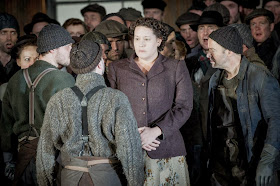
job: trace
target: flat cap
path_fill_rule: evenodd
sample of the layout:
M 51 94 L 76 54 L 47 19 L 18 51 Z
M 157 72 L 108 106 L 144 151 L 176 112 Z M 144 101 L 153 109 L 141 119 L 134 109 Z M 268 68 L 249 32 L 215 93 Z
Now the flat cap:
M 130 8 L 123 8 L 119 10 L 121 11 L 117 12 L 127 21 L 134 21 L 139 18 L 142 17 L 141 12 L 133 8 L 129 7 Z
M 106 21 L 102 21 L 95 29 L 95 31 L 99 32 L 103 34 L 108 38 L 112 38 L 121 36 L 129 34 L 128 33 L 128 28 L 124 25 L 116 21 L 112 20 L 104 20 Z
M 197 23 L 199 20 L 200 16 L 197 14 L 189 12 L 187 12 L 183 14 L 178 17 L 175 23 L 176 23 L 176 24 L 179 28 L 182 25 L 187 24 L 191 24 L 189 25 Z
M 262 16 L 266 16 L 271 20 L 269 21 L 274 22 L 274 16 L 272 12 L 268 10 L 261 8 L 260 9 L 256 9 L 251 12 L 250 14 L 245 17 L 245 22 L 246 24 L 250 24 L 250 21 L 255 18 L 258 17 Z

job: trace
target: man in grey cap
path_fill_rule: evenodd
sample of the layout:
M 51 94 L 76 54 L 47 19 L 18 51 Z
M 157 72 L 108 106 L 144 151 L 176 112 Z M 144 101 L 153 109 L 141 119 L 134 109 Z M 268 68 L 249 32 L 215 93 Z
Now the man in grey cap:
M 7 82 L 12 76 L 12 75 L 20 69 L 17 65 L 16 61 L 12 58 L 10 53 L 12 48 L 16 43 L 17 40 L 19 36 L 19 26 L 17 21 L 15 17 L 7 13 L 0 13 L 0 33 L 1 31 L 0 38 L 0 85 Z
M 69 33 L 65 29 L 58 25 L 50 24 L 43 28 L 39 34 L 37 41 L 39 57 L 35 64 L 26 69 L 18 71 L 10 80 L 7 87 L 6 92 L 3 98 L 2 108 L 2 116 L 0 123 L 1 147 L 4 153 L 4 160 L 6 164 L 5 173 L 11 180 L 15 177 L 15 184 L 24 185 L 36 185 L 36 178 L 35 159 L 38 139 L 43 121 L 44 113 L 48 102 L 52 95 L 64 88 L 73 86 L 75 82 L 73 77 L 69 73 L 60 71 L 57 68 L 59 64 L 65 66 L 69 65 L 70 61 L 70 52 L 73 41 Z M 15 144 L 14 139 L 18 141 L 19 147 Z M 14 155 L 16 151 L 18 155 L 16 160 Z
M 110 62 L 121 59 L 128 57 L 124 51 L 125 47 L 125 38 L 128 33 L 128 28 L 124 25 L 116 21 L 112 20 L 104 20 L 106 21 L 102 21 L 96 28 L 95 31 L 99 32 L 105 35 L 109 41 L 111 45 L 111 49 L 108 54 L 106 64 L 107 66 Z
M 209 48 L 209 52 L 207 56 L 210 60 L 213 68 L 218 68 L 217 72 L 211 77 L 209 84 L 209 109 L 208 122 L 209 132 L 208 138 L 210 146 L 210 159 L 208 167 L 211 172 L 212 178 L 214 185 L 245 185 L 268 186 L 273 186 L 277 185 L 277 178 L 275 170 L 275 162 L 279 153 L 280 145 L 280 114 L 280 88 L 278 82 L 267 69 L 261 66 L 250 63 L 246 57 L 242 56 L 242 39 L 236 28 L 228 26 L 219 29 L 211 33 L 208 44 Z

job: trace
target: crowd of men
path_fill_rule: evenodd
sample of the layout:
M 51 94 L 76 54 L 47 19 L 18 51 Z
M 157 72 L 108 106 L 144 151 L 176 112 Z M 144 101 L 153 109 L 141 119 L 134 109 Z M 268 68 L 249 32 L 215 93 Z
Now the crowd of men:
M 225 0 L 193 0 L 192 6 L 175 21 L 177 28 L 173 28 L 165 23 L 169 30 L 165 51 L 162 55 L 180 60 L 186 64 L 192 81 L 193 91 L 193 108 L 191 116 L 181 130 L 187 151 L 187 160 L 191 185 L 280 185 L 279 163 L 280 137 L 280 22 L 280 0 L 263 0 L 262 5 L 257 1 Z M 53 149 L 49 142 L 56 148 L 60 148 L 59 140 L 70 139 L 66 147 L 59 150 L 62 152 L 72 148 L 74 153 L 79 151 L 77 144 L 71 144 L 71 139 L 78 134 L 79 126 L 69 127 L 64 135 L 56 133 L 67 126 L 56 126 L 54 122 L 73 123 L 77 116 L 74 112 L 80 112 L 79 101 L 74 99 L 70 87 L 78 86 L 84 95 L 90 91 L 89 87 L 111 86 L 107 80 L 108 66 L 117 61 L 131 56 L 134 52 L 133 39 L 129 34 L 129 26 L 142 17 L 141 13 L 133 8 L 123 8 L 117 12 L 106 14 L 105 8 L 97 4 L 91 4 L 80 10 L 84 20 L 69 18 L 61 27 L 59 22 L 40 12 L 34 15 L 31 22 L 23 27 L 25 34 L 20 34 L 20 28 L 15 17 L 7 13 L 0 13 L 0 90 L 1 106 L 0 135 L 1 145 L 0 176 L 7 184 L 30 185 L 48 185 L 47 179 L 51 180 L 54 172 L 60 172 L 55 168 L 55 163 L 65 164 L 65 159 L 72 158 L 64 154 L 56 155 L 57 161 L 46 164 L 50 155 L 42 150 L 46 147 L 51 153 Z M 143 174 L 138 172 L 143 168 L 140 139 L 136 122 L 127 99 L 123 93 L 111 89 L 103 88 L 96 95 L 95 102 L 88 102 L 88 106 L 91 111 L 102 110 L 110 106 L 110 110 L 95 116 L 102 127 L 117 127 L 115 132 L 108 131 L 104 134 L 99 131 L 90 134 L 100 138 L 101 144 L 97 145 L 93 153 L 106 158 L 111 152 L 120 154 L 124 174 L 129 185 L 143 185 Z M 24 68 L 19 66 L 12 52 L 16 44 L 23 41 L 19 35 L 37 35 L 37 61 L 27 69 L 32 86 L 28 86 Z M 142 0 L 144 17 L 150 17 L 163 22 L 167 4 L 162 0 Z M 62 184 L 79 184 L 67 174 Z M 104 76 L 105 82 L 98 76 L 84 76 L 91 71 Z M 111 185 L 112 182 L 103 183 L 95 176 L 94 183 Z M 112 147 L 104 145 L 106 140 L 111 140 Z M 86 181 L 90 180 L 90 175 L 85 176 L 79 175 Z M 98 176 L 105 180 L 109 173 Z M 51 165 L 50 172 L 43 172 Z M 57 138 L 49 138 L 50 132 Z M 35 94 L 29 92 L 32 87 Z M 82 148 L 88 146 L 86 141 Z M 120 181 L 115 177 L 115 183 Z M 35 86 L 36 80 L 40 82 Z M 47 71 L 44 75 L 40 73 Z M 68 160 L 74 162 L 79 160 Z

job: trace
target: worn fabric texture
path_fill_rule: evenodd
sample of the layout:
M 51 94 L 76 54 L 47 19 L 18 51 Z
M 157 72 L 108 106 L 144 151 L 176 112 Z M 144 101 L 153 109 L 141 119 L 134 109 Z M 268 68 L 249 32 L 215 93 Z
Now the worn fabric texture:
M 108 78 L 112 88 L 119 89 L 127 95 L 132 107 L 134 115 L 137 121 L 138 127 L 150 126 L 151 123 L 157 121 L 155 124 L 161 129 L 164 137 L 160 141 L 160 146 L 154 151 L 147 152 L 151 158 L 165 158 L 186 155 L 185 145 L 181 134 L 179 130 L 185 123 L 188 119 L 191 113 L 193 105 L 193 91 L 189 73 L 184 61 L 181 61 L 165 57 L 160 54 L 159 55 L 149 72 L 145 75 L 134 61 L 135 55 L 128 58 L 110 63 Z
M 97 157 L 116 158 L 120 160 L 123 170 L 125 176 L 129 185 L 143 185 L 144 179 L 144 166 L 141 143 L 140 136 L 137 128 L 137 124 L 132 112 L 131 107 L 126 96 L 119 91 L 108 88 L 103 88 L 96 93 L 88 102 L 88 121 L 89 145 L 93 155 Z M 66 88 L 52 97 L 48 104 L 45 116 L 37 151 L 37 160 L 36 164 L 37 170 L 37 177 L 39 185 L 53 185 L 53 176 L 57 150 L 72 156 L 77 157 L 82 149 L 83 142 L 81 138 L 82 132 L 82 127 L 81 104 L 78 98 L 70 88 Z M 82 91 L 84 95 L 88 93 L 94 87 L 101 85 L 105 86 L 104 78 L 100 75 L 93 72 L 85 74 L 78 74 L 76 81 L 76 85 Z
M 279 150 L 280 148 L 280 114 L 279 116 L 280 108 L 280 89 L 277 81 L 267 69 L 261 66 L 250 63 L 244 56 L 241 62 L 240 71 L 240 75 L 238 79 L 238 86 L 236 90 L 237 98 L 237 108 L 244 138 L 248 162 L 250 162 L 252 158 L 258 158 L 262 149 L 257 150 L 263 143 L 272 145 L 274 147 Z M 213 110 L 214 104 L 213 105 L 214 97 L 214 89 L 216 89 L 221 74 L 221 70 L 218 70 L 211 78 L 209 84 L 209 111 Z M 211 111 L 209 117 L 211 118 L 212 114 Z M 208 125 L 211 126 L 211 120 Z M 259 141 L 261 140 L 266 140 L 263 142 Z
M 27 85 L 23 76 L 23 71 L 19 70 L 9 81 L 3 100 L 2 105 L 2 117 L 0 122 L 1 146 L 2 150 L 10 152 L 18 147 L 12 144 L 12 134 L 15 134 L 19 139 L 23 137 L 28 135 L 29 127 L 29 89 Z M 40 81 L 35 90 L 34 106 L 35 114 L 34 126 L 38 132 L 40 131 L 43 121 L 46 106 L 51 96 L 60 90 L 64 88 L 73 86 L 75 82 L 74 78 L 68 73 L 57 70 L 55 70 L 45 75 Z M 29 73 L 32 83 L 38 75 L 44 70 L 48 68 L 57 68 L 45 61 L 37 61 L 33 65 L 29 67 Z M 35 136 L 32 131 L 30 136 Z
M 190 184 L 188 168 L 186 160 L 184 156 L 180 156 L 164 159 L 151 159 L 146 153 L 145 155 L 145 181 L 144 186 L 167 185 L 169 185 L 190 186 Z
M 272 61 L 275 54 L 277 50 L 278 46 L 274 43 L 274 39 L 271 37 L 259 45 L 258 44 L 256 41 L 253 42 L 256 52 L 261 59 L 262 59 L 269 70 L 272 70 Z

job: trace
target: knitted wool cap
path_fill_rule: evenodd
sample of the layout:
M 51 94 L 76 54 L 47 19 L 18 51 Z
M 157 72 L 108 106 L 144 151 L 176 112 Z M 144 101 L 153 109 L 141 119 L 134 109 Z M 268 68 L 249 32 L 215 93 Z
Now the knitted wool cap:
M 213 32 L 209 35 L 209 37 L 225 48 L 237 54 L 242 54 L 243 52 L 242 44 L 242 39 L 239 33 L 236 28 L 230 26 L 226 26 L 226 27 L 219 28 L 219 29 Z
M 263 0 L 262 8 L 263 7 L 267 4 L 265 3 L 267 3 L 271 1 L 275 1 L 280 2 L 280 0 Z
M 267 18 L 271 20 L 269 21 L 273 23 L 274 21 L 274 16 L 272 12 L 268 10 L 261 8 L 260 9 L 256 9 L 251 12 L 250 14 L 245 17 L 245 20 L 246 24 L 250 24 L 250 21 L 255 18 L 257 17 L 264 16 L 269 17 Z
M 84 74 L 90 72 L 96 68 L 100 62 L 102 55 L 102 50 L 99 44 L 90 40 L 81 40 L 80 42 L 74 45 L 73 46 L 70 53 L 70 66 L 74 73 L 79 74 Z
M 175 24 L 180 28 L 180 26 L 186 24 L 190 24 L 190 25 L 198 22 L 198 21 L 200 17 L 200 16 L 194 13 L 188 12 L 187 12 L 183 14 L 178 17 Z
M 145 1 L 141 1 L 143 2 L 141 3 L 143 7 L 143 9 L 150 8 L 156 8 L 161 10 L 164 11 L 164 7 L 165 8 L 167 4 L 162 0 L 143 0 Z
M 39 54 L 42 53 L 47 52 L 53 49 L 60 48 L 58 47 L 64 46 L 71 43 L 74 43 L 74 41 L 71 37 L 69 33 L 64 28 L 59 25 L 54 24 L 50 24 L 43 27 L 38 36 L 37 43 L 38 46 L 37 51 Z
M 121 11 L 117 12 L 127 21 L 134 21 L 139 18 L 142 17 L 141 12 L 136 10 L 136 9 L 130 7 L 128 8 L 123 8 L 119 10 Z
M 108 38 L 112 38 L 122 36 L 128 34 L 128 28 L 124 25 L 116 21 L 112 20 L 104 20 L 106 21 L 102 21 L 95 29 L 95 31 L 99 32 L 103 34 Z
M 235 27 L 238 31 L 241 37 L 242 37 L 243 43 L 245 45 L 249 48 L 253 47 L 253 37 L 251 33 L 251 31 L 248 25 L 244 24 L 240 24 L 237 23 L 229 25 L 229 26 Z
M 0 30 L 4 29 L 5 28 L 14 28 L 17 32 L 18 36 L 20 35 L 20 31 L 18 22 L 14 16 L 7 13 L 0 13 Z

